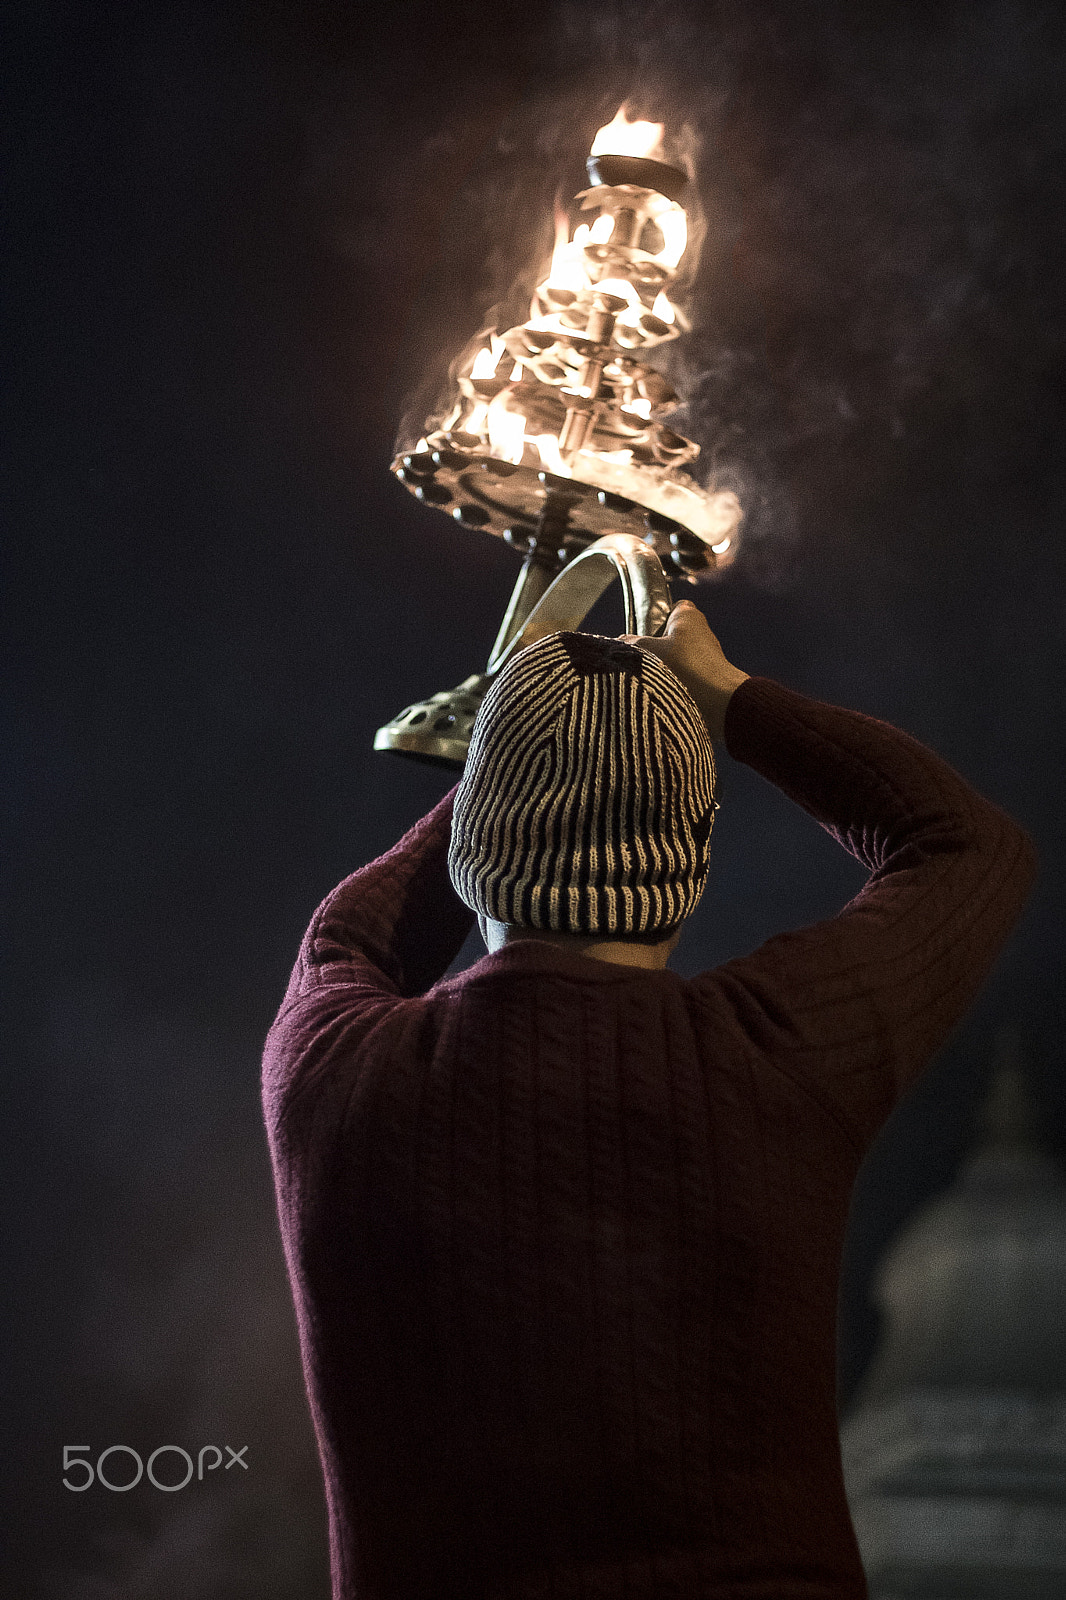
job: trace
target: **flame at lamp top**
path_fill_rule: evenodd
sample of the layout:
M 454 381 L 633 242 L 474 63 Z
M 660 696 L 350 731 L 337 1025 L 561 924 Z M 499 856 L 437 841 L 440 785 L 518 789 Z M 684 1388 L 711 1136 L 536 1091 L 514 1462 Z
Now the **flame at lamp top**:
M 591 145 L 590 156 L 613 154 L 662 159 L 663 124 L 644 121 L 627 121 L 624 106 L 620 106 L 612 121 L 599 129 Z
M 672 576 L 693 580 L 727 566 L 734 557 L 743 510 L 732 488 L 703 487 L 689 472 L 700 446 L 672 430 L 663 420 L 680 400 L 663 375 L 642 358 L 655 347 L 677 338 L 688 327 L 670 291 L 688 244 L 688 221 L 682 201 L 689 174 L 664 159 L 664 124 L 626 118 L 624 105 L 594 137 L 588 162 L 590 186 L 575 197 L 585 218 L 572 231 L 565 211 L 557 211 L 554 250 L 523 323 L 478 335 L 453 367 L 453 387 L 414 450 L 397 458 L 392 468 L 417 497 L 448 512 L 463 525 L 501 535 L 519 551 L 557 570 L 607 532 L 635 533 L 654 548 Z

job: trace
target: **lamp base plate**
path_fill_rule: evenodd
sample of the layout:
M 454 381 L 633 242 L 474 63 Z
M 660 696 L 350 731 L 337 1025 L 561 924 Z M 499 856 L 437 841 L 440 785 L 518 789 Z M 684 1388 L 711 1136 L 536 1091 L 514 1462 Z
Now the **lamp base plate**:
M 374 741 L 374 749 L 461 771 L 468 753 L 470 734 L 477 711 L 492 680 L 487 674 L 473 674 L 453 689 L 442 691 L 421 702 L 408 706 L 388 723 L 377 730 Z

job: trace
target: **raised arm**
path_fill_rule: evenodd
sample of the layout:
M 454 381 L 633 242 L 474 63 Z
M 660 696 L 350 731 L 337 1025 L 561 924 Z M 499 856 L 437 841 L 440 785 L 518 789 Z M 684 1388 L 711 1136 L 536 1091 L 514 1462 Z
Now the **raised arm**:
M 285 1002 L 316 988 L 355 979 L 395 998 L 422 993 L 441 977 L 461 947 L 473 923 L 473 916 L 453 892 L 448 875 L 447 862 L 454 788 L 427 815 L 414 825 L 389 852 L 348 876 L 320 905 L 304 938 Z
M 332 1061 L 352 1059 L 362 1037 L 404 998 L 420 994 L 443 976 L 473 925 L 473 916 L 453 892 L 446 868 L 454 788 L 387 853 L 346 878 L 318 908 L 304 937 L 282 1007 L 268 1037 L 264 1055 L 264 1091 L 269 1107 L 277 1108 L 297 1087 L 323 1075 Z
M 861 1143 L 868 1143 L 894 1103 L 965 1013 L 1020 912 L 1034 876 L 1035 858 L 1028 836 L 930 750 L 885 722 L 810 699 L 765 679 L 749 678 L 730 666 L 699 612 L 689 606 L 675 628 L 682 641 L 672 646 L 670 636 L 651 642 L 691 689 L 714 735 L 723 736 L 729 753 L 758 771 L 810 814 L 872 873 L 862 891 L 834 918 L 769 940 L 759 950 L 699 979 L 728 1003 L 754 1044 L 835 1102 Z

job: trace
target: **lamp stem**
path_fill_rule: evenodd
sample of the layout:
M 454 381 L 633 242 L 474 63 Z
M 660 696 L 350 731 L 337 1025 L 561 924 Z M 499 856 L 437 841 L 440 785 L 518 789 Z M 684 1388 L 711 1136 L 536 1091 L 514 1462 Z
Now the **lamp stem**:
M 487 670 L 490 674 L 511 641 L 522 629 L 530 613 L 551 584 L 559 570 L 557 562 L 550 564 L 537 554 L 530 554 L 524 561 L 519 573 L 487 664 Z

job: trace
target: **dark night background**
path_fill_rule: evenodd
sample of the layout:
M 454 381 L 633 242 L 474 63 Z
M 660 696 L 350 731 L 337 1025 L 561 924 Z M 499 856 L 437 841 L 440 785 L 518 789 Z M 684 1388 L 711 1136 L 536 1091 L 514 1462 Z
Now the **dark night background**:
M 328 1593 L 324 1506 L 303 1394 L 258 1102 L 258 1055 L 310 911 L 334 882 L 396 838 L 448 785 L 444 774 L 372 754 L 372 731 L 402 706 L 482 666 L 517 567 L 511 551 L 421 508 L 386 472 L 405 397 L 431 363 L 447 360 L 547 242 L 554 189 L 577 190 L 589 137 L 620 103 L 700 132 L 699 184 L 708 227 L 686 355 L 691 431 L 746 498 L 749 538 L 735 572 L 697 595 L 735 662 L 890 719 L 932 744 L 1033 832 L 1043 871 L 1024 921 L 968 1019 L 881 1136 L 856 1193 L 841 1309 L 841 1402 L 854 1391 L 877 1335 L 869 1272 L 904 1217 L 952 1178 L 998 1034 L 1013 1029 L 1026 1056 L 1049 1144 L 1066 1156 L 1062 981 L 1063 487 L 1066 24 L 1058 7 L 1022 0 L 924 7 L 895 3 L 437 5 L 37 3 L 9 5 L 6 255 L 10 333 L 7 446 L 9 916 L 4 1135 L 7 1594 L 65 1600 L 305 1600 Z M 837 908 L 862 880 L 856 866 L 761 780 L 728 760 L 711 886 L 674 964 L 690 972 Z M 248 1470 L 219 1471 L 180 1493 L 63 1489 L 62 1445 L 248 1445 Z

